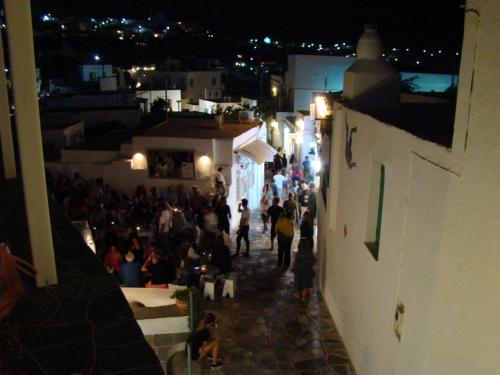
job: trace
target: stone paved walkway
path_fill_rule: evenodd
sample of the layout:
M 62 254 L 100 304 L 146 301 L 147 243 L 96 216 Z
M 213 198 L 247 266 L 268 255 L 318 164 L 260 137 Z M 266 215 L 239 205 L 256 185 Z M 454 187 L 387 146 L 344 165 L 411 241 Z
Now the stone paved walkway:
M 193 374 L 264 375 L 290 374 L 305 375 L 356 375 L 340 337 L 317 287 L 312 290 L 311 299 L 307 304 L 298 301 L 293 295 L 293 274 L 288 270 L 284 271 L 276 267 L 277 251 L 269 252 L 270 245 L 269 234 L 262 236 L 262 227 L 260 222 L 253 219 L 250 232 L 251 245 L 250 258 L 236 258 L 232 264 L 239 275 L 237 294 L 234 299 L 221 297 L 221 285 L 217 291 L 216 301 L 206 301 L 206 310 L 216 314 L 219 324 L 216 336 L 221 338 L 221 355 L 224 366 L 220 369 L 212 371 L 209 367 L 210 362 L 206 360 L 193 363 Z M 187 373 L 185 356 L 183 352 L 175 355 L 170 362 L 168 373 L 178 375 Z M 297 231 L 292 249 L 296 249 L 299 235 Z

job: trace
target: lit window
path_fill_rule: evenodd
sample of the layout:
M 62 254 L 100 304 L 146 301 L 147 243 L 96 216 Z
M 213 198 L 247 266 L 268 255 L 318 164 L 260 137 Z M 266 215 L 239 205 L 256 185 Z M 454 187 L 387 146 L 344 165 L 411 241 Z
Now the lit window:
M 366 235 L 365 244 L 376 261 L 378 259 L 381 235 L 381 228 L 383 213 L 384 183 L 385 185 L 385 166 L 377 162 L 373 162 L 372 166 L 372 170 L 370 178 L 370 185 L 368 213 Z

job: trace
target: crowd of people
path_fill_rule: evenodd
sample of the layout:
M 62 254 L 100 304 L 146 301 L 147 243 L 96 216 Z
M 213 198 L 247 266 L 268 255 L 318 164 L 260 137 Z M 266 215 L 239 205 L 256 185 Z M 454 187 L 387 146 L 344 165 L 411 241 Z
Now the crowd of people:
M 161 193 L 154 187 L 147 189 L 143 186 L 138 186 L 133 195 L 120 194 L 101 179 L 86 180 L 77 172 L 71 178 L 60 174 L 53 183 L 54 197 L 64 208 L 71 220 L 87 220 L 92 230 L 97 254 L 103 261 L 109 273 L 113 274 L 121 284 L 127 287 L 165 287 L 170 283 L 195 287 L 199 284 L 200 264 L 212 264 L 222 275 L 232 270 L 232 259 L 240 255 L 241 245 L 245 242 L 244 258 L 250 255 L 249 231 L 251 214 L 246 199 L 242 199 L 237 208 L 240 218 L 236 234 L 236 251 L 231 257 L 230 221 L 233 214 L 226 200 L 227 188 L 221 167 L 214 175 L 214 189 L 210 195 L 204 195 L 196 185 L 189 189 L 183 185 L 169 186 Z M 304 171 L 294 167 L 293 154 L 290 163 L 279 170 L 271 181 L 263 186 L 260 208 L 264 234 L 270 229 L 271 252 L 277 239 L 278 253 L 277 266 L 289 267 L 291 263 L 291 248 L 296 226 L 300 228 L 301 248 L 309 246 L 311 253 L 314 247 L 314 218 L 316 214 L 316 195 L 315 184 L 302 179 Z M 291 170 L 296 177 L 289 179 Z
M 92 230 L 97 254 L 103 261 L 109 273 L 113 274 L 121 284 L 127 287 L 165 287 L 170 283 L 191 286 L 198 286 L 200 264 L 213 264 L 222 275 L 230 272 L 232 262 L 230 253 L 231 239 L 229 235 L 231 212 L 224 195 L 215 193 L 206 197 L 196 185 L 189 189 L 183 185 L 169 186 L 162 195 L 154 187 L 147 189 L 143 186 L 138 186 L 133 195 L 120 194 L 100 179 L 86 181 L 78 172 L 70 178 L 61 174 L 53 183 L 54 197 L 63 207 L 71 220 L 87 220 Z

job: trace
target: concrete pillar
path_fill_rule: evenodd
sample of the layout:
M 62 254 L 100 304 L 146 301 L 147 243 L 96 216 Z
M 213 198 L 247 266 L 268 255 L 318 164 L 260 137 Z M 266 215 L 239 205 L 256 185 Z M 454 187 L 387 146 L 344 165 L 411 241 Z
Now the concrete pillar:
M 57 283 L 57 279 L 50 218 L 45 176 L 38 102 L 36 91 L 36 84 L 34 50 L 30 0 L 4 0 L 8 33 L 9 50 L 14 91 L 14 98 L 17 134 L 26 208 L 31 246 L 34 265 L 38 272 L 36 279 L 37 285 L 40 287 Z
M 0 136 L 4 174 L 6 179 L 16 178 L 16 170 L 11 125 L 9 110 L 7 84 L 5 70 L 4 55 L 1 31 L 0 28 Z

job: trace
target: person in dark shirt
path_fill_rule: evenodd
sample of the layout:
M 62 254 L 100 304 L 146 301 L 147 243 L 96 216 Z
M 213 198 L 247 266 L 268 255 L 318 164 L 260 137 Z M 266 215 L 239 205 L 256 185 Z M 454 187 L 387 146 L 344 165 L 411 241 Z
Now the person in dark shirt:
M 309 185 L 309 190 L 308 209 L 309 213 L 310 212 L 313 225 L 317 214 L 317 206 L 316 201 L 317 203 L 317 198 L 315 184 L 311 182 Z
M 151 275 L 151 281 L 145 286 L 150 287 L 157 287 L 155 288 L 167 287 L 168 283 L 170 283 L 174 281 L 176 277 L 175 269 L 171 263 L 162 258 L 159 258 L 156 253 L 152 253 L 142 268 L 142 272 L 149 272 Z
M 218 220 L 218 224 L 220 228 L 221 229 L 228 234 L 230 234 L 230 224 L 229 220 L 231 219 L 231 213 L 230 208 L 227 204 L 226 197 L 221 197 L 221 198 L 215 210 Z
M 268 209 L 267 213 L 271 220 L 271 246 L 270 251 L 273 251 L 274 247 L 274 240 L 277 234 L 276 235 L 275 227 L 277 222 L 279 218 L 283 212 L 283 207 L 279 206 L 280 198 L 278 197 L 274 197 L 272 206 Z
M 301 238 L 305 238 L 309 240 L 311 248 L 313 249 L 314 247 L 314 241 L 313 239 L 314 235 L 314 231 L 312 217 L 311 213 L 309 211 L 305 211 L 303 215 L 302 220 L 300 226 L 300 234 Z
M 220 344 L 219 340 L 213 337 L 214 330 L 217 328 L 217 324 L 215 315 L 211 313 L 207 313 L 204 318 L 201 320 L 197 330 L 193 332 L 188 340 L 191 346 L 191 360 L 197 360 L 200 358 L 204 358 L 211 354 L 212 363 L 210 367 L 214 369 L 222 367 L 222 362 L 219 360 Z
M 275 154 L 273 158 L 273 164 L 274 174 L 278 173 L 283 167 L 283 152 L 281 147 L 278 148 L 278 153 Z
M 311 161 L 310 161 L 308 156 L 305 156 L 305 159 L 303 163 L 302 162 L 303 168 L 303 170 L 304 178 L 307 182 L 308 181 L 311 179 Z
M 216 242 L 216 245 L 213 252 L 212 251 L 212 256 L 211 263 L 218 268 L 221 274 L 225 274 L 231 271 L 231 257 L 229 248 L 224 244 L 224 238 L 222 235 L 218 235 Z

